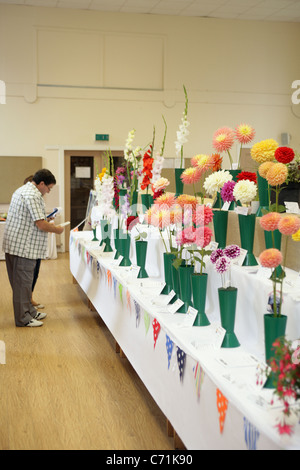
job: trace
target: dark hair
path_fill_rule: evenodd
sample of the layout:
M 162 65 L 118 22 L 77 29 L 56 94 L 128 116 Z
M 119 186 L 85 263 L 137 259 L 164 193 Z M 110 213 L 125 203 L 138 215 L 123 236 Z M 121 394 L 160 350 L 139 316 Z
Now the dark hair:
M 31 180 L 38 184 L 44 181 L 45 185 L 56 184 L 56 180 L 54 176 L 49 170 L 45 169 L 41 169 L 36 172 Z

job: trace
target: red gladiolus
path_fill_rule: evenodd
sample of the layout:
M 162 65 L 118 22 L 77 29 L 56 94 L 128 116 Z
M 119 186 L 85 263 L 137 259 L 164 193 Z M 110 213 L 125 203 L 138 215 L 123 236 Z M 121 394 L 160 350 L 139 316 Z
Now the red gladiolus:
M 152 156 L 152 146 L 150 143 L 150 147 L 148 150 L 144 155 L 143 160 L 143 168 L 142 173 L 145 175 L 141 184 L 141 189 L 144 190 L 151 184 L 152 175 L 153 163 L 154 160 Z
M 135 216 L 129 216 L 126 221 L 126 225 L 127 231 L 133 230 L 132 229 L 133 227 L 139 223 L 139 218 Z

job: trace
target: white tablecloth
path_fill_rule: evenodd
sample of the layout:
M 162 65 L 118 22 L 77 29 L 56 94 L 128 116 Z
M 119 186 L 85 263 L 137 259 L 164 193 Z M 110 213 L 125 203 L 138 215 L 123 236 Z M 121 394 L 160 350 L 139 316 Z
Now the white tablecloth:
M 150 241 L 146 267 L 151 278 L 146 280 L 137 280 L 133 269 L 117 267 L 111 254 L 102 254 L 98 242 L 92 242 L 92 232 L 71 232 L 70 243 L 70 270 L 106 324 L 158 405 L 169 420 L 188 449 L 300 449 L 300 426 L 297 422 L 292 436 L 280 436 L 275 426 L 281 415 L 281 410 L 276 402 L 272 406 L 273 391 L 256 387 L 257 376 L 253 356 L 260 361 L 264 361 L 263 328 L 263 316 L 266 311 L 268 295 L 271 285 L 269 280 L 261 278 L 244 268 L 234 267 L 232 274 L 233 285 L 238 286 L 238 297 L 235 332 L 242 346 L 230 350 L 213 347 L 215 325 L 220 324 L 217 289 L 221 285 L 218 276 L 207 266 L 209 277 L 207 304 L 206 311 L 212 326 L 202 328 L 182 326 L 186 315 L 163 313 L 159 303 L 164 297 L 159 295 L 163 280 L 162 241 L 154 238 Z M 290 284 L 286 285 L 284 311 L 288 316 L 287 336 L 291 339 L 300 338 L 300 304 L 297 298 L 297 274 L 291 271 L 289 275 Z M 228 404 L 222 422 L 217 396 Z M 131 260 L 135 261 L 134 246 L 132 242 Z M 158 334 L 155 342 L 155 330 Z

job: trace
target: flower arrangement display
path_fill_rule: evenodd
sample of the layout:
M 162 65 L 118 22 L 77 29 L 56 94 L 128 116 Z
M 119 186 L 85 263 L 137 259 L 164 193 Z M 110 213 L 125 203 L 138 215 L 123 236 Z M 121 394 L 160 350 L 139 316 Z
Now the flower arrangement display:
M 183 86 L 185 98 L 185 107 L 183 112 L 183 116 L 181 120 L 181 123 L 177 132 L 177 139 L 175 142 L 175 149 L 177 157 L 180 157 L 181 163 L 179 168 L 183 169 L 184 160 L 183 153 L 183 147 L 184 145 L 187 141 L 187 137 L 189 134 L 188 128 L 190 124 L 187 119 L 188 109 L 188 97 L 186 88 Z
M 230 161 L 231 169 L 238 169 L 240 166 L 240 161 L 242 149 L 243 144 L 249 144 L 253 139 L 255 135 L 255 131 L 253 127 L 247 124 L 242 123 L 234 129 L 225 126 L 220 128 L 216 130 L 213 136 L 213 147 L 220 153 L 227 152 Z M 238 161 L 235 165 L 231 154 L 231 150 L 235 142 L 236 141 L 240 144 L 240 148 Z
M 274 349 L 274 356 L 269 364 L 271 371 L 273 383 L 275 388 L 274 393 L 282 404 L 284 408 L 282 414 L 282 418 L 276 426 L 280 435 L 285 434 L 291 435 L 293 431 L 294 425 L 288 422 L 291 415 L 293 415 L 297 418 L 300 413 L 300 407 L 296 405 L 296 401 L 300 399 L 300 379 L 299 350 L 293 348 L 293 343 L 284 338 L 280 338 L 273 343 Z M 272 405 L 274 402 L 272 399 Z
M 257 187 L 256 183 L 252 180 L 248 179 L 240 178 L 236 184 L 233 190 L 233 195 L 236 201 L 240 201 L 241 203 L 247 205 L 248 207 L 255 198 L 256 198 L 257 192 Z M 248 176 L 247 174 L 246 177 Z
M 209 170 L 213 172 L 220 171 L 222 164 L 222 159 L 219 154 L 205 155 L 207 154 L 198 154 L 191 159 L 192 167 L 188 168 L 182 173 L 181 178 L 183 183 L 187 185 L 192 185 L 194 190 L 194 195 L 197 197 L 201 197 L 202 205 L 204 201 L 204 195 L 202 191 L 198 192 L 197 193 L 195 185 L 200 182 L 203 175 Z
M 279 145 L 274 139 L 268 139 L 261 141 L 253 145 L 251 149 L 251 156 L 254 161 L 259 164 L 261 164 L 270 161 L 274 161 L 275 157 L 275 152 Z
M 216 198 L 218 194 L 226 183 L 233 180 L 233 177 L 228 170 L 220 170 L 213 173 L 207 177 L 206 178 L 204 182 L 204 188 L 207 194 L 214 199 Z M 220 201 L 220 209 L 221 207 L 221 199 Z

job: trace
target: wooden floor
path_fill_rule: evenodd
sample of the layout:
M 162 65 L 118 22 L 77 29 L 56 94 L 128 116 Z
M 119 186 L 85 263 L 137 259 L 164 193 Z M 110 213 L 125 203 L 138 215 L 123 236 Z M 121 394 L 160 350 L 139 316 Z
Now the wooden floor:
M 14 324 L 10 289 L 4 261 L 0 261 L 1 302 L 0 307 L 0 339 L 6 344 L 6 365 L 0 365 L 0 450 L 125 450 L 166 450 L 173 449 L 173 439 L 167 436 L 166 420 L 127 360 L 116 353 L 114 339 L 97 314 L 89 309 L 85 298 L 78 285 L 73 284 L 69 268 L 68 254 L 61 254 L 57 260 L 43 261 L 35 293 L 35 299 L 45 304 L 48 317 L 41 328 L 16 328 Z

